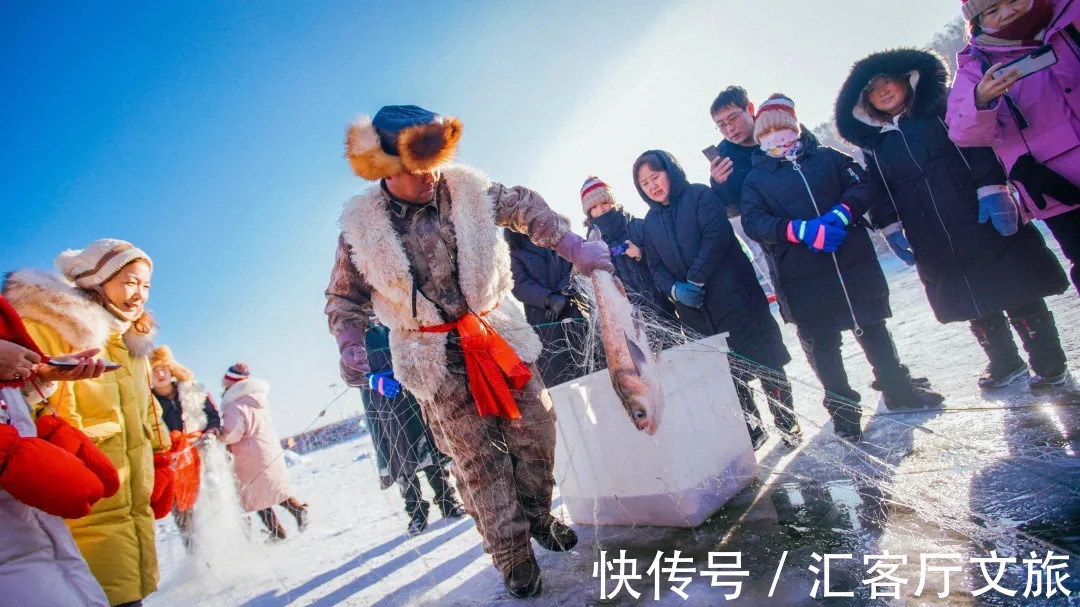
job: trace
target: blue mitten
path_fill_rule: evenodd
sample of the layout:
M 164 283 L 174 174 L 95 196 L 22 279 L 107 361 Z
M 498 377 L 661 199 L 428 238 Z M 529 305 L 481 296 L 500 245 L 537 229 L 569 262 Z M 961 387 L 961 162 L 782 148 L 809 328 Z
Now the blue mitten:
M 1007 186 L 985 186 L 978 189 L 977 193 L 979 201 L 979 214 L 978 221 L 981 225 L 989 219 L 996 230 L 1003 236 L 1011 236 L 1019 230 L 1019 215 L 1018 208 Z
M 672 287 L 672 299 L 689 307 L 697 309 L 702 307 L 704 302 L 704 292 L 702 288 L 690 282 L 675 282 Z
M 836 205 L 821 217 L 824 224 L 839 228 L 845 229 L 851 224 L 852 216 L 850 209 L 846 204 L 841 203 Z
M 885 227 L 882 231 L 888 245 L 894 254 L 908 266 L 914 265 L 915 261 L 915 255 L 911 245 L 904 235 L 901 224 L 898 222 Z
M 834 253 L 843 242 L 846 237 L 846 230 L 825 223 L 821 217 L 810 220 L 794 220 L 789 223 L 787 231 L 787 239 L 794 243 L 802 242 L 813 251 Z
M 367 376 L 369 388 L 389 398 L 394 398 L 400 393 L 401 385 L 394 377 L 392 369 L 375 373 L 369 373 Z

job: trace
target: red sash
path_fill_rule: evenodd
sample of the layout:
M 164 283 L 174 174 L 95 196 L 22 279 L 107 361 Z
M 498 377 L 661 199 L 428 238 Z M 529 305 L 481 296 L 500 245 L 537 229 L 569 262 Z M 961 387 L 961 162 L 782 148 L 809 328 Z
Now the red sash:
M 453 322 L 419 328 L 422 333 L 446 333 L 456 329 L 459 334 L 464 355 L 471 394 L 476 402 L 480 416 L 493 415 L 510 419 L 518 419 L 522 416 L 510 391 L 522 389 L 532 377 L 532 372 L 503 338 L 482 318 L 488 311 L 478 315 L 470 312 Z

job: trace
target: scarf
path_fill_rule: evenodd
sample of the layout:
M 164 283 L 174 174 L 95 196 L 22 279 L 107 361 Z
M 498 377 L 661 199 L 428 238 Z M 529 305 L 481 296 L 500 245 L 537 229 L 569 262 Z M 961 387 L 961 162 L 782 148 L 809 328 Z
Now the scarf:
M 1053 8 L 1050 4 L 1050 0 L 1033 0 L 1031 9 L 1026 13 L 1000 29 L 992 32 L 973 25 L 972 37 L 974 42 L 981 46 L 1015 47 L 1022 46 L 1039 46 L 1043 43 L 1035 37 L 1049 25 L 1053 16 Z
M 532 372 L 503 338 L 481 317 L 487 313 L 476 314 L 471 312 L 453 322 L 419 328 L 422 333 L 446 333 L 457 329 L 464 355 L 470 391 L 477 405 L 478 413 L 482 416 L 493 415 L 513 420 L 519 419 L 521 415 L 510 389 L 521 390 L 532 377 Z

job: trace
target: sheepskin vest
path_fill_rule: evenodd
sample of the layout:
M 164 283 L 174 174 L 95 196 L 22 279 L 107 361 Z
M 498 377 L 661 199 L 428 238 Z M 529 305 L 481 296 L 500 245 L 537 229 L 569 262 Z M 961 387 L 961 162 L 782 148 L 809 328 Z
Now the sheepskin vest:
M 205 407 L 207 396 L 205 387 L 201 384 L 190 381 L 188 382 L 176 382 L 177 389 L 180 401 L 184 432 L 205 431 L 208 423 Z
M 447 375 L 446 333 L 421 333 L 420 328 L 457 320 L 443 317 L 437 306 L 420 292 L 416 293 L 416 315 L 413 314 L 414 278 L 402 241 L 391 223 L 387 199 L 381 188 L 376 186 L 348 201 L 339 222 L 345 239 L 352 249 L 352 262 L 373 290 L 371 297 L 374 314 L 390 329 L 389 342 L 395 376 L 414 396 L 423 401 L 432 401 Z M 462 166 L 453 166 L 442 172 L 451 200 L 439 202 L 452 205 L 450 215 L 457 242 L 457 269 L 461 291 L 470 309 L 478 313 L 488 312 L 483 318 L 497 331 L 526 363 L 534 363 L 541 353 L 542 343 L 514 303 L 498 305 L 513 287 L 509 251 L 496 225 L 495 200 L 490 191 L 492 184 L 481 172 Z

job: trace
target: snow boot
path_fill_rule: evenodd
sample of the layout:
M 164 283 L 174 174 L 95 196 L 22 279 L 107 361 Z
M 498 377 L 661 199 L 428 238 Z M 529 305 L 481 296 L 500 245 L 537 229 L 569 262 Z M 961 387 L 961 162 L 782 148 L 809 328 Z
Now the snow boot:
M 535 524 L 530 524 L 530 534 L 542 548 L 555 552 L 564 552 L 573 549 L 578 541 L 577 535 L 571 528 L 549 514 L 546 518 Z
M 1027 375 L 1029 367 L 1020 357 L 1007 322 L 1003 314 L 999 313 L 971 321 L 970 328 L 977 341 L 987 355 L 989 363 L 984 372 L 978 379 L 978 385 L 984 389 L 1000 389 Z
M 1020 337 L 1024 347 L 1029 356 L 1029 363 L 1034 374 L 1028 384 L 1034 391 L 1050 389 L 1064 384 L 1068 378 L 1067 360 L 1061 344 L 1053 315 L 1041 300 L 1038 304 L 1026 307 L 1024 311 L 1010 315 L 1010 322 Z
M 267 541 L 272 542 L 283 541 L 286 537 L 286 533 L 284 528 L 276 516 L 272 507 L 257 512 L 260 519 L 268 531 L 268 536 Z
M 842 393 L 827 393 L 825 398 L 824 405 L 832 418 L 834 426 L 834 433 L 838 438 L 855 444 L 862 440 L 861 417 L 861 408 L 858 404 L 862 396 L 850 389 Z
M 438 506 L 444 519 L 456 519 L 463 518 L 467 514 L 462 505 L 454 501 L 439 501 Z
M 428 517 L 429 507 L 427 503 L 422 503 L 422 506 L 415 509 L 412 514 L 407 529 L 407 533 L 411 538 L 420 534 L 426 529 L 428 523 Z
M 891 410 L 903 410 L 937 408 L 944 402 L 944 396 L 930 389 L 916 386 L 907 381 L 898 385 L 884 388 L 881 392 L 886 409 Z M 879 383 L 875 382 L 875 389 Z
M 504 585 L 510 594 L 516 598 L 528 598 L 540 594 L 542 587 L 542 582 L 539 567 L 534 556 L 530 554 L 528 560 L 509 566 L 503 572 Z
M 753 450 L 756 451 L 760 450 L 767 441 L 769 437 L 768 433 L 762 426 L 752 427 L 751 428 L 748 423 L 748 429 Z
M 296 498 L 290 497 L 289 499 L 281 503 L 295 518 L 300 532 L 304 532 L 309 524 L 308 505 L 300 503 Z
M 797 421 L 789 428 L 780 428 L 781 438 L 786 445 L 790 447 L 797 447 L 802 443 L 803 437 L 803 431 Z

